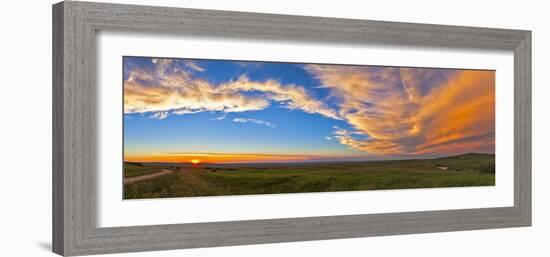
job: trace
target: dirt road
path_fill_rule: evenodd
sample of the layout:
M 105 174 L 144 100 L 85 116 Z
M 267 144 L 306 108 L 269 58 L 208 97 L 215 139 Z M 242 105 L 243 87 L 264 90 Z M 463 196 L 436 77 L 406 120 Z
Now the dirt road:
M 173 172 L 175 172 L 171 170 L 161 170 L 158 172 L 146 175 L 124 178 L 124 184 L 130 184 L 141 181 L 150 179 L 161 176 L 169 174 Z

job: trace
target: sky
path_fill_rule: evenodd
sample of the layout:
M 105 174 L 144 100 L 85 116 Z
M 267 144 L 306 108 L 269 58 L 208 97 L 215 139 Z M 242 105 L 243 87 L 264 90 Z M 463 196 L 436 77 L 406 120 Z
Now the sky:
M 495 71 L 476 70 L 313 64 L 139 57 L 123 57 L 124 117 L 124 161 L 147 162 L 187 162 L 196 161 L 213 163 L 329 161 L 428 158 L 474 152 L 481 153 L 495 153 Z

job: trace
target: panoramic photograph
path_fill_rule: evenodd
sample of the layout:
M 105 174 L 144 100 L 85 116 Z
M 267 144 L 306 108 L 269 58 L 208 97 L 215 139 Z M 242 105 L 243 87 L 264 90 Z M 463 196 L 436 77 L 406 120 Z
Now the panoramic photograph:
M 123 199 L 133 199 L 348 191 L 486 186 L 495 186 L 495 70 L 486 70 L 360 65 L 166 58 L 124 56 L 123 61 Z

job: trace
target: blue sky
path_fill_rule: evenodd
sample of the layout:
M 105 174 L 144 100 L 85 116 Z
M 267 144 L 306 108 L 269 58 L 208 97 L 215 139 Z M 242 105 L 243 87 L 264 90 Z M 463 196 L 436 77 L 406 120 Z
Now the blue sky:
M 491 99 L 482 102 L 470 93 L 447 96 L 456 83 L 483 83 L 482 96 L 494 94 L 494 71 L 467 72 L 460 70 L 436 69 L 406 69 L 383 67 L 257 62 L 136 57 L 124 57 L 124 137 L 125 159 L 137 161 L 186 161 L 199 158 L 212 162 L 299 161 L 374 158 L 432 154 L 439 155 L 447 154 L 449 150 L 490 152 L 494 145 L 494 129 L 486 119 L 462 120 L 466 127 L 457 126 L 455 136 L 448 132 L 436 139 L 418 131 L 420 127 L 426 127 L 427 121 L 418 120 L 426 116 L 431 120 L 458 116 L 463 117 L 464 113 L 455 114 L 423 113 L 437 98 L 446 97 L 461 104 L 491 104 Z M 470 137 L 483 135 L 484 144 L 467 147 Z M 471 134 L 472 124 L 479 130 Z M 494 111 L 483 115 L 494 117 Z M 422 99 L 429 99 L 430 103 L 423 103 Z

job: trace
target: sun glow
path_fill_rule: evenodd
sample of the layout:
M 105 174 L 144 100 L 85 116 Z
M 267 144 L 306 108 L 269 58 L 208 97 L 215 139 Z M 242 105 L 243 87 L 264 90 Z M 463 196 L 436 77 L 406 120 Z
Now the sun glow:
M 201 161 L 198 159 L 192 159 L 190 162 L 193 164 L 199 164 Z

